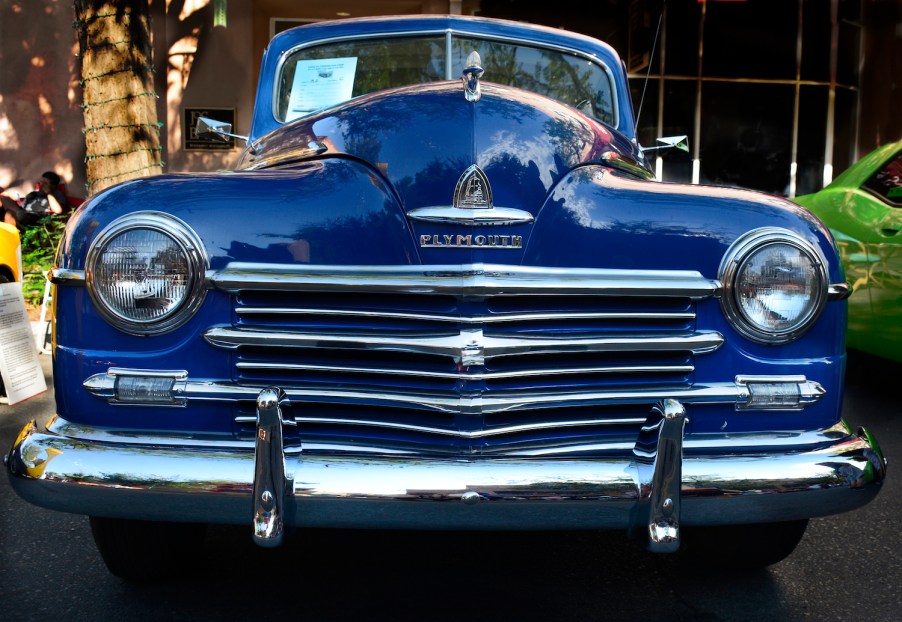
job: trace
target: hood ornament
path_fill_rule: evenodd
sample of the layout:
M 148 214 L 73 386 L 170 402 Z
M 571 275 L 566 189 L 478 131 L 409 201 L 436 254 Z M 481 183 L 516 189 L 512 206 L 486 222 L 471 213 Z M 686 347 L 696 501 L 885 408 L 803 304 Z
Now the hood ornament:
M 461 79 L 464 85 L 464 91 L 465 97 L 468 102 L 477 102 L 481 96 L 481 90 L 479 81 L 484 71 L 481 65 L 481 58 L 477 51 L 472 51 L 467 58 L 465 67 L 462 73 Z

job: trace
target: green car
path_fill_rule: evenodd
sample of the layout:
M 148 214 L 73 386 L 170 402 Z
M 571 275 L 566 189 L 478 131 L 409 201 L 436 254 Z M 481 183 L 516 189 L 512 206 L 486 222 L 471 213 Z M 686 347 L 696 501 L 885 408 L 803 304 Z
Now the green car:
M 852 348 L 902 362 L 902 140 L 879 148 L 857 162 L 820 192 L 800 197 L 795 200 L 811 211 L 831 229 L 842 257 L 847 279 L 854 289 L 849 301 L 847 345 Z

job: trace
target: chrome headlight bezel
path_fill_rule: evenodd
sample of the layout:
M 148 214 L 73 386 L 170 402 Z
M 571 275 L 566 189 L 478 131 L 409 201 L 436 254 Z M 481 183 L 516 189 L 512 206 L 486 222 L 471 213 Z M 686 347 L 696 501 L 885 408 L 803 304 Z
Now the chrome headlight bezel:
M 736 331 L 754 342 L 773 345 L 787 343 L 797 339 L 811 327 L 823 311 L 827 299 L 829 286 L 826 261 L 818 248 L 793 231 L 780 228 L 768 227 L 750 231 L 735 241 L 723 258 L 718 276 L 723 288 L 720 300 L 723 312 Z M 770 330 L 763 328 L 745 313 L 739 300 L 737 282 L 749 260 L 761 251 L 775 245 L 786 245 L 796 250 L 810 262 L 815 274 L 812 296 L 804 313 L 793 323 L 779 330 Z
M 96 308 L 107 322 L 123 332 L 134 335 L 154 335 L 172 331 L 186 323 L 202 305 L 206 292 L 206 273 L 209 263 L 204 246 L 198 235 L 184 222 L 169 214 L 153 211 L 144 211 L 126 215 L 113 221 L 93 240 L 87 253 L 85 269 L 87 290 Z M 109 245 L 122 234 L 141 229 L 150 230 L 168 237 L 176 244 L 184 255 L 188 268 L 188 283 L 183 297 L 173 308 L 162 316 L 151 320 L 139 320 L 126 316 L 108 303 L 98 290 L 97 278 L 99 263 Z

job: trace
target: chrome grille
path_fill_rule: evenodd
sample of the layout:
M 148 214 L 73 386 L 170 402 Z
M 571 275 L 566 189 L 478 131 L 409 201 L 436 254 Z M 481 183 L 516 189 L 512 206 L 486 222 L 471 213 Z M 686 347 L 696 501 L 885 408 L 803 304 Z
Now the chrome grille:
M 505 454 L 592 446 L 601 439 L 634 438 L 652 402 L 692 386 L 695 357 L 716 349 L 723 342 L 720 334 L 695 330 L 695 301 L 713 295 L 717 285 L 696 273 L 553 269 L 487 265 L 348 267 L 233 264 L 212 276 L 212 284 L 235 295 L 234 325 L 209 329 L 205 336 L 210 345 L 235 351 L 235 378 L 241 386 L 279 386 L 289 393 L 304 445 L 381 447 L 419 452 Z M 253 404 L 241 404 L 238 423 L 252 430 Z

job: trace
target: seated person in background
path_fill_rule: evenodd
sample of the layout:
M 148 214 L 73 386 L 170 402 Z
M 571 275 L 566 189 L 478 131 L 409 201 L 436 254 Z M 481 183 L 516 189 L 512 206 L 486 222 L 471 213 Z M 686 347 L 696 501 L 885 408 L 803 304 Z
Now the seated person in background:
M 2 212 L 3 222 L 16 226 L 21 229 L 34 224 L 43 217 L 54 214 L 65 214 L 68 210 L 67 198 L 61 186 L 61 177 L 52 171 L 46 171 L 35 185 L 35 190 L 27 194 L 20 203 L 7 193 L 0 194 L 0 202 L 2 202 Z

